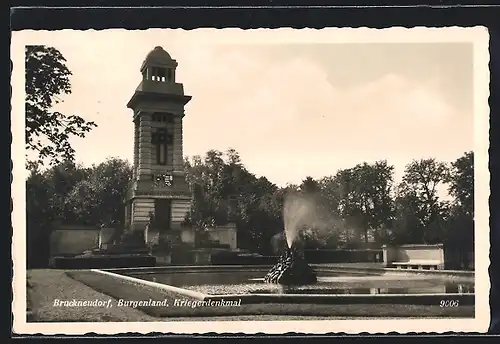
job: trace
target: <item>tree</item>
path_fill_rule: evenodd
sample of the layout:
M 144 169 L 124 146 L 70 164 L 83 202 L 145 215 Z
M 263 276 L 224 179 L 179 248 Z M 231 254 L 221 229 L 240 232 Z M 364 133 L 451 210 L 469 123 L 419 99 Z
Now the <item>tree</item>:
M 76 184 L 65 196 L 65 202 L 73 209 L 75 220 L 80 223 L 98 226 L 113 226 L 121 229 L 124 224 L 125 212 L 124 203 L 129 184 L 132 177 L 132 166 L 125 160 L 115 158 L 111 158 L 100 164 L 92 167 L 88 176 Z
M 124 216 L 124 200 L 132 173 L 132 169 L 128 162 L 120 159 L 109 159 L 99 165 L 86 168 L 75 164 L 71 161 L 65 161 L 42 172 L 38 163 L 29 163 L 30 173 L 26 181 L 27 199 L 26 205 L 27 227 L 27 260 L 30 267 L 43 266 L 47 263 L 49 254 L 50 234 L 54 225 L 58 223 L 71 224 L 82 224 L 98 226 L 103 225 L 108 226 L 113 225 L 119 228 L 123 224 Z
M 458 268 L 468 267 L 469 263 L 469 254 L 474 252 L 474 157 L 473 152 L 466 152 L 463 156 L 459 158 L 451 164 L 450 172 L 448 176 L 449 192 L 454 198 L 451 209 L 450 219 L 448 223 L 447 234 L 447 245 L 450 250 L 454 250 L 458 259 Z
M 393 214 L 393 203 L 391 195 L 391 191 L 393 183 L 393 173 L 394 167 L 390 165 L 385 161 L 378 161 L 372 164 L 365 163 L 359 164 L 352 168 L 338 171 L 332 180 L 328 181 L 329 187 L 333 189 L 329 194 L 335 194 L 335 189 L 338 196 L 334 197 L 330 196 L 331 200 L 338 204 L 338 212 L 342 218 L 346 221 L 349 227 L 355 228 L 362 232 L 364 238 L 365 244 L 368 243 L 369 233 L 373 232 L 377 239 L 383 235 L 382 229 L 389 227 Z
M 272 236 L 277 233 L 282 232 L 284 228 L 282 216 L 282 204 L 278 203 L 275 196 L 279 189 L 276 185 L 272 183 L 265 177 L 255 178 L 250 184 L 248 192 L 246 197 L 242 199 L 242 207 L 246 207 L 246 222 L 242 222 L 240 227 L 250 234 L 253 246 L 261 253 L 268 253 L 272 252 L 271 241 Z
M 315 194 L 319 192 L 321 190 L 320 185 L 317 181 L 312 178 L 313 177 L 307 176 L 302 182 L 299 188 L 301 192 L 308 194 Z
M 425 209 L 416 194 L 405 188 L 402 184 L 397 190 L 394 204 L 395 208 L 394 219 L 392 223 L 391 238 L 391 242 L 396 245 L 411 244 L 420 244 L 424 242 L 424 237 L 426 229 L 425 225 L 422 220 L 426 215 Z
M 66 202 L 66 195 L 71 191 L 73 187 L 87 176 L 88 170 L 69 161 L 65 161 L 60 164 L 42 172 L 38 163 L 32 163 L 28 165 L 30 173 L 26 182 L 26 210 L 27 226 L 26 230 L 27 240 L 27 261 L 29 267 L 43 267 L 48 263 L 49 253 L 49 242 L 51 229 L 54 222 L 71 221 L 75 219 L 74 213 L 72 207 Z
M 229 149 L 225 154 L 215 150 L 208 151 L 203 158 L 196 156 L 185 161 L 186 178 L 192 190 L 192 205 L 188 220 L 201 231 L 207 227 L 222 225 L 232 222 L 236 223 L 238 234 L 238 246 L 258 251 L 271 251 L 270 239 L 273 234 L 282 229 L 281 208 L 278 198 L 278 188 L 264 177 L 258 178 L 247 170 L 242 163 L 238 153 L 233 149 Z
M 319 182 L 320 186 L 320 191 L 323 202 L 323 206 L 326 212 L 330 213 L 340 219 L 340 199 L 339 184 L 337 179 L 333 176 L 332 176 L 322 178 Z
M 419 225 L 415 228 L 408 228 L 407 231 L 415 233 L 419 228 L 421 233 L 413 235 L 413 240 L 421 241 L 413 243 L 439 243 L 444 241 L 447 217 L 449 210 L 448 203 L 439 199 L 438 192 L 438 187 L 446 182 L 448 177 L 448 168 L 445 163 L 436 161 L 435 159 L 423 159 L 419 160 L 415 160 L 406 166 L 402 183 L 399 186 L 399 199 L 407 201 L 406 205 L 411 204 L 411 212 L 416 215 Z
M 369 164 L 365 163 L 357 165 L 354 169 L 355 178 L 357 182 L 357 186 L 354 190 L 354 195 L 356 202 L 357 211 L 364 220 L 362 221 L 365 240 L 365 244 L 368 240 L 368 232 L 372 230 L 377 240 L 386 233 L 381 233 L 382 228 L 390 227 L 390 222 L 393 215 L 393 204 L 391 194 L 391 190 L 393 186 L 393 176 L 394 166 L 386 164 L 388 162 L 384 160 Z
M 351 167 L 350 169 L 341 169 L 332 177 L 324 178 L 322 184 L 323 187 L 322 194 L 326 195 L 326 199 L 333 214 L 339 218 L 341 222 L 338 229 L 339 233 L 339 243 L 343 246 L 357 245 L 359 241 L 359 230 L 361 226 L 359 222 L 360 220 L 355 205 L 356 204 L 355 197 L 356 180 L 354 171 Z
M 73 209 L 67 202 L 66 197 L 77 184 L 88 176 L 89 170 L 71 161 L 65 161 L 42 172 L 38 163 L 30 164 L 30 175 L 27 180 L 27 195 L 28 211 L 33 214 L 40 212 L 42 209 L 36 209 L 41 206 L 45 216 L 35 219 L 36 222 L 73 221 L 74 217 Z
M 38 162 L 42 163 L 46 158 L 53 165 L 65 160 L 73 161 L 74 157 L 74 150 L 69 142 L 70 136 L 84 137 L 93 128 L 97 126 L 94 122 L 88 122 L 79 116 L 67 115 L 57 111 L 53 111 L 53 106 L 61 101 L 60 95 L 71 94 L 70 71 L 66 65 L 66 60 L 56 48 L 39 45 L 25 47 L 25 75 L 26 83 L 25 88 L 26 96 L 25 100 L 26 126 L 25 132 L 26 148 L 38 153 Z
M 340 226 L 339 225 L 337 208 L 338 204 L 336 196 L 336 187 L 333 191 L 328 189 L 327 177 L 318 181 L 309 176 L 302 181 L 296 192 L 292 188 L 288 188 L 286 204 L 287 214 L 284 215 L 292 218 L 285 220 L 287 226 L 298 227 L 298 238 L 305 247 L 315 248 L 336 246 L 338 243 Z
M 44 176 L 40 171 L 37 164 L 32 164 L 29 166 L 30 174 L 26 182 L 26 245 L 26 252 L 27 268 L 33 268 L 44 267 L 47 265 L 49 256 L 49 239 L 50 227 L 47 225 L 54 216 L 50 205 L 49 186 Z
M 192 198 L 191 211 L 189 215 L 189 221 L 199 229 L 203 229 L 217 225 L 226 224 L 228 216 L 227 211 L 227 204 L 224 199 L 224 194 L 227 188 L 223 182 L 225 165 L 224 156 L 222 152 L 215 150 L 209 150 L 203 158 L 196 156 L 191 159 L 186 159 L 185 164 L 186 179 L 192 191 Z
M 460 207 L 464 213 L 472 217 L 474 213 L 474 155 L 472 151 L 466 153 L 451 164 L 451 168 L 447 180 L 449 184 L 449 192 L 455 199 L 456 205 Z

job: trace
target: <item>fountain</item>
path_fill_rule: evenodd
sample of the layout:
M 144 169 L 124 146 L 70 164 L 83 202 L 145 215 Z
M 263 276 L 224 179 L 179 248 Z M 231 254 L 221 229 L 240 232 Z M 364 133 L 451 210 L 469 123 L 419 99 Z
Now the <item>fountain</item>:
M 314 203 L 303 197 L 299 197 L 295 195 L 291 195 L 285 199 L 283 210 L 283 214 L 285 225 L 286 246 L 276 265 L 274 265 L 264 278 L 265 283 L 270 283 L 284 285 L 303 285 L 317 283 L 317 277 L 315 272 L 309 265 L 305 259 L 303 251 L 299 244 L 299 233 L 301 228 L 309 223 L 308 219 L 314 215 Z
M 303 251 L 294 242 L 290 247 L 286 247 L 284 254 L 280 256 L 278 263 L 271 268 L 264 278 L 265 283 L 270 283 L 286 285 L 300 285 L 311 284 L 317 282 L 317 276 L 313 269 L 309 266 L 304 257 Z

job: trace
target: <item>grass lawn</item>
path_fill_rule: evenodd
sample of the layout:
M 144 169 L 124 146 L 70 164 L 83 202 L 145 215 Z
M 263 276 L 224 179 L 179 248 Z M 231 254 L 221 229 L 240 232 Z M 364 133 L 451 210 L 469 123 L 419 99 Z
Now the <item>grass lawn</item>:
M 236 307 L 203 307 L 193 308 L 185 306 L 173 306 L 176 299 L 187 300 L 186 297 L 152 287 L 142 285 L 89 271 L 71 271 L 66 273 L 70 277 L 79 282 L 102 294 L 112 298 L 112 307 L 101 310 L 122 309 L 132 309 L 128 307 L 118 307 L 118 300 L 137 301 L 146 301 L 150 299 L 156 301 L 167 300 L 168 307 L 143 306 L 139 304 L 135 310 L 140 310 L 146 315 L 157 319 L 174 320 L 170 318 L 181 318 L 186 317 L 190 320 L 194 320 L 193 317 L 217 317 L 217 320 L 224 320 L 218 317 L 230 317 L 226 320 L 242 320 L 242 317 L 252 316 L 254 320 L 276 320 L 276 316 L 287 316 L 303 318 L 312 317 L 312 319 L 323 318 L 378 317 L 404 318 L 411 317 L 449 317 L 474 318 L 474 306 L 463 306 L 455 308 L 442 308 L 437 305 L 433 306 L 411 305 L 368 305 L 357 304 L 345 305 L 318 305 L 296 304 L 249 304 Z
M 95 300 L 93 299 L 106 300 L 110 297 L 96 291 L 91 288 L 68 277 L 63 270 L 43 269 L 37 270 L 27 270 L 28 289 L 27 287 L 27 322 L 101 322 L 112 321 L 116 322 L 123 321 L 158 321 L 158 319 L 151 317 L 136 309 L 115 307 L 111 308 L 79 307 L 54 307 L 54 300 Z

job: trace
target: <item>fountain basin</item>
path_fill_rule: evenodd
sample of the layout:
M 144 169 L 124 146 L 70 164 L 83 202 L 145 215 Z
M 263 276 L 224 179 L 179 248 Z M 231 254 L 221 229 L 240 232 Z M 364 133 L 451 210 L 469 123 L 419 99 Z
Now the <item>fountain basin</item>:
M 473 305 L 475 300 L 473 276 L 457 276 L 444 273 L 440 274 L 415 274 L 382 270 L 363 274 L 322 267 L 317 283 L 298 286 L 287 286 L 265 283 L 263 277 L 268 270 L 263 267 L 220 267 L 202 268 L 198 267 L 160 268 L 136 269 L 94 270 L 100 273 L 108 274 L 134 282 L 174 292 L 180 295 L 201 300 L 241 300 L 241 304 L 268 303 L 344 304 L 404 304 L 437 305 L 444 300 L 456 300 L 462 305 Z

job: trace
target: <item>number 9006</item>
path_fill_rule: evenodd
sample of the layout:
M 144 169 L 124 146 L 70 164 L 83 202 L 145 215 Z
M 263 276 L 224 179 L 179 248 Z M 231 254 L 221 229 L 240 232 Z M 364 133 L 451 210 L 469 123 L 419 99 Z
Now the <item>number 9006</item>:
M 459 301 L 457 300 L 441 300 L 440 303 L 440 307 L 458 307 L 459 305 Z

